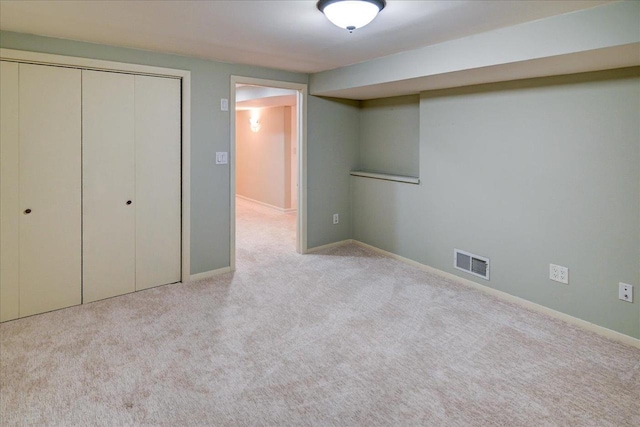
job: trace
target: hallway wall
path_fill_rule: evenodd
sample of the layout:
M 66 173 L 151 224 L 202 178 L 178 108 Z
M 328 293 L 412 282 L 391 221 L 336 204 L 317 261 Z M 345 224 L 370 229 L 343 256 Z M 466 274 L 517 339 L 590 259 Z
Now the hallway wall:
M 236 112 L 236 191 L 237 195 L 284 210 L 291 209 L 291 143 L 292 139 L 291 130 L 291 108 L 283 106 L 240 111 Z M 256 132 L 251 130 L 250 120 L 253 116 L 259 121 L 260 129 Z

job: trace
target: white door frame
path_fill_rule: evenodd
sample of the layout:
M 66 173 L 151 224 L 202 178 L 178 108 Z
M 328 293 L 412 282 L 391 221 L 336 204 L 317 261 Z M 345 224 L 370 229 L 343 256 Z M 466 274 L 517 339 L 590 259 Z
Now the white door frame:
M 73 68 L 103 71 L 123 72 L 133 74 L 175 78 L 181 79 L 181 107 L 182 113 L 181 136 L 182 162 L 181 166 L 182 184 L 182 204 L 181 257 L 181 282 L 185 283 L 190 281 L 190 167 L 190 119 L 191 71 L 117 62 L 25 51 L 0 48 L 0 59 L 4 61 L 49 65 Z
M 236 210 L 235 206 L 236 188 L 236 84 L 244 84 L 295 90 L 297 94 L 297 133 L 298 149 L 297 154 L 298 174 L 296 181 L 298 185 L 296 251 L 302 254 L 307 253 L 307 178 L 307 106 L 308 88 L 307 84 L 295 83 L 231 75 L 230 85 L 230 101 L 229 105 L 230 117 L 230 153 L 229 157 L 230 183 L 230 269 L 235 271 L 236 249 Z

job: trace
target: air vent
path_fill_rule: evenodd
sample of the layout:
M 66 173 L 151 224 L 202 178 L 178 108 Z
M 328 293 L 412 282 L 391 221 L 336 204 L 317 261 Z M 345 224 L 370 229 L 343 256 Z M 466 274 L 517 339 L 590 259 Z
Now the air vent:
M 468 273 L 482 278 L 489 281 L 489 259 L 463 251 L 454 248 L 454 267 L 457 269 L 462 270 Z

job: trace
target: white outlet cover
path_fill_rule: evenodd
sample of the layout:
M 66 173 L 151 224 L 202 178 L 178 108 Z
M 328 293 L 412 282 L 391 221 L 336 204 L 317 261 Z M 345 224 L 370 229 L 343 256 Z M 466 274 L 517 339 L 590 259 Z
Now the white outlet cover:
M 625 301 L 629 302 L 633 302 L 633 286 L 628 284 L 623 283 L 619 283 L 619 299 Z
M 569 268 L 553 264 L 550 264 L 550 271 L 549 276 L 551 280 L 561 283 L 565 284 L 569 284 Z
M 227 164 L 228 162 L 228 153 L 226 152 L 216 152 L 216 164 Z

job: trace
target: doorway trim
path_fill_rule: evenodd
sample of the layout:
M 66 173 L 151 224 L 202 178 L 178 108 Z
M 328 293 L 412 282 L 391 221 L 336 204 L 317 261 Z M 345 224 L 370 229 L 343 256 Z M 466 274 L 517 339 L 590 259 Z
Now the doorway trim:
M 230 267 L 231 271 L 235 271 L 236 251 L 236 209 L 235 205 L 236 191 L 236 84 L 243 84 L 254 85 L 284 89 L 295 90 L 297 94 L 297 130 L 298 148 L 297 153 L 298 175 L 296 179 L 298 185 L 297 196 L 296 251 L 301 254 L 307 253 L 307 153 L 307 109 L 308 85 L 304 84 L 232 75 L 230 81 L 230 100 L 229 104 L 230 118 L 230 152 L 229 156 L 230 186 Z

